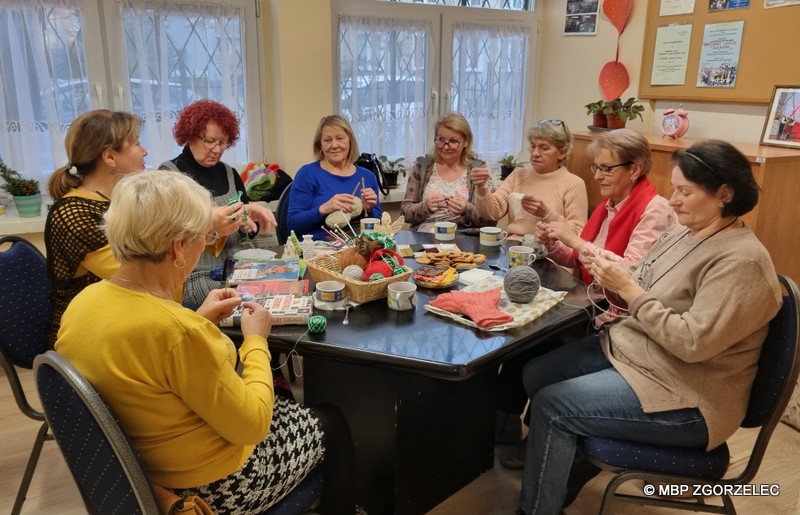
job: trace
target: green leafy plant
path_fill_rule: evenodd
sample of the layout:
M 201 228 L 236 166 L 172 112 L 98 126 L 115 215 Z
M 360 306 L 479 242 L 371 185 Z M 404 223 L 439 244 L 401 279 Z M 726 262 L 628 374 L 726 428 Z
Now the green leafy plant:
M 619 97 L 610 101 L 604 102 L 602 112 L 607 115 L 612 114 L 617 114 L 621 120 L 625 121 L 634 119 L 638 116 L 643 121 L 642 113 L 644 110 L 644 106 L 636 103 L 635 97 L 631 97 L 624 102 L 623 103 Z
M 503 167 L 510 168 L 514 169 L 526 163 L 518 160 L 517 162 L 516 156 L 512 155 L 508 155 L 497 162 Z
M 597 101 L 589 103 L 584 106 L 587 110 L 587 115 L 601 114 L 603 110 L 604 105 L 604 101 L 601 99 Z
M 407 172 L 406 170 L 406 166 L 402 163 L 405 159 L 402 157 L 394 160 L 390 160 L 387 156 L 381 154 L 378 158 L 383 168 L 385 173 L 392 174 L 401 174 L 405 177 Z
M 16 171 L 8 167 L 0 157 L 0 177 L 6 182 L 1 187 L 13 196 L 32 196 L 40 193 L 40 189 L 38 181 L 24 178 Z

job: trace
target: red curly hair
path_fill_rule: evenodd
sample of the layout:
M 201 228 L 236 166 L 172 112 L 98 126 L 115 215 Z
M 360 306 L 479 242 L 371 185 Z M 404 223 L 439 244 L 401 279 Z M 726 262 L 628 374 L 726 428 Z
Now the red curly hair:
M 219 126 L 223 133 L 227 134 L 229 145 L 234 145 L 239 137 L 239 122 L 236 116 L 230 109 L 219 103 L 206 99 L 193 102 L 180 111 L 178 120 L 173 129 L 173 134 L 176 142 L 180 145 L 185 145 L 192 140 L 201 138 L 208 123 L 212 122 Z

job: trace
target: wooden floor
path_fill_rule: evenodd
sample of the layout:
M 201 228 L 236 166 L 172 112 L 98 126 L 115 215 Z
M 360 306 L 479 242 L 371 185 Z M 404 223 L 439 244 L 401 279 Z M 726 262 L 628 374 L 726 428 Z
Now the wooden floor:
M 733 500 L 740 515 L 787 515 L 799 513 L 798 494 L 800 490 L 800 433 L 783 424 L 778 425 L 755 484 L 779 484 L 781 493 L 779 497 L 741 497 Z M 0 468 L 0 513 L 10 512 L 29 453 L 39 425 L 24 416 L 17 410 L 6 379 L 0 370 Z M 494 468 L 430 511 L 430 515 L 510 515 L 516 511 L 522 473 L 505 470 L 498 463 Z M 23 510 L 24 514 L 84 514 L 85 510 L 71 476 L 54 442 L 46 442 Z M 610 473 L 604 472 L 586 485 L 574 504 L 566 510 L 567 515 L 595 515 Z M 659 515 L 679 512 L 640 506 L 619 505 L 613 513 L 621 515 Z M 742 449 L 752 434 L 742 431 L 734 436 L 731 442 L 733 460 L 743 460 Z M 30 371 L 22 371 L 22 376 L 28 392 L 37 400 Z

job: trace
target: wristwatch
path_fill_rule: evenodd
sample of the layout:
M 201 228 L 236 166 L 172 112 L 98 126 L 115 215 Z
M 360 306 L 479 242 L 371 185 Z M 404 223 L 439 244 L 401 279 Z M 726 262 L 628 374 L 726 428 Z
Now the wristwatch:
M 684 109 L 680 108 L 676 109 L 671 108 L 664 111 L 663 117 L 661 123 L 661 130 L 665 135 L 676 139 L 681 137 L 687 132 L 689 127 L 688 112 Z

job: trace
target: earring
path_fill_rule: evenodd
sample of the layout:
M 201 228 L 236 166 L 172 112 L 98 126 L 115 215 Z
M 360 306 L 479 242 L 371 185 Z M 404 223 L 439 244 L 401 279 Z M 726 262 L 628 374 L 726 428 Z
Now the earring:
M 174 261 L 174 266 L 179 269 L 181 269 L 185 267 L 185 261 L 182 257 L 180 258 L 176 258 Z

